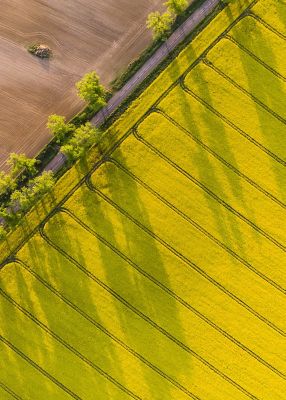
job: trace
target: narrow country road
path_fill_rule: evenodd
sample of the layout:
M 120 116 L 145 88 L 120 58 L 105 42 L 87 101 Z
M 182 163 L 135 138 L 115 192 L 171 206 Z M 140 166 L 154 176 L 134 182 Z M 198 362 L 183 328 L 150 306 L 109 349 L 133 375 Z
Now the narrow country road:
M 172 34 L 131 78 L 119 91 L 115 93 L 104 108 L 103 108 L 92 118 L 91 123 L 97 127 L 101 126 L 104 122 L 117 108 L 146 78 L 164 59 L 168 57 L 169 53 L 193 31 L 214 9 L 220 2 L 220 0 L 206 0 L 186 21 L 175 30 Z M 45 170 L 52 170 L 53 172 L 57 172 L 65 162 L 65 158 L 63 154 L 59 152 L 46 167 Z

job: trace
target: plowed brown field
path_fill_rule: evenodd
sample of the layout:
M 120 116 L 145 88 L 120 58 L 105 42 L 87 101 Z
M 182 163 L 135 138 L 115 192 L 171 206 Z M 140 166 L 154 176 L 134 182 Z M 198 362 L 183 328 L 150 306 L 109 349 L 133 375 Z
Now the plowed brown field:
M 0 35 L 0 170 L 5 168 L 5 161 L 10 152 L 24 152 L 28 155 L 35 155 L 50 138 L 45 126 L 48 115 L 55 113 L 71 116 L 81 108 L 82 104 L 75 94 L 74 83 L 86 72 L 93 69 L 97 70 L 104 83 L 107 83 L 147 46 L 150 40 L 150 34 L 145 27 L 145 20 L 149 12 L 159 7 L 160 0 L 16 0 L 1 0 Z M 26 46 L 33 42 L 47 43 L 53 50 L 54 56 L 52 60 L 40 60 L 27 53 Z

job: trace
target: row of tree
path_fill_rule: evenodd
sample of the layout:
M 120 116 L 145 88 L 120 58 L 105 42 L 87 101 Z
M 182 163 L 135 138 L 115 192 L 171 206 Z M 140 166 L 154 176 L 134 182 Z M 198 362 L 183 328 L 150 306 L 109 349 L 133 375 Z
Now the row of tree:
M 185 11 L 189 4 L 188 0 L 169 0 L 164 3 L 166 7 L 166 11 L 162 13 L 158 11 L 153 12 L 149 14 L 146 22 L 147 28 L 152 30 L 154 40 L 165 39 L 169 33 L 172 25 L 176 17 L 180 15 Z M 222 0 L 225 4 L 233 3 L 237 0 Z
M 188 0 L 169 0 L 164 3 L 166 7 L 166 11 L 162 13 L 158 11 L 153 12 L 149 14 L 146 22 L 147 28 L 152 30 L 154 40 L 161 39 L 165 39 L 169 32 L 174 21 L 176 17 L 184 12 L 188 6 Z
M 7 226 L 14 226 L 22 216 L 36 201 L 53 187 L 55 180 L 52 171 L 44 172 L 40 176 L 36 176 L 38 172 L 37 165 L 38 161 L 23 154 L 11 153 L 7 162 L 9 169 L 9 173 L 0 172 L 0 204 L 2 199 L 4 199 L 5 206 L 0 206 L 0 220 L 4 220 Z M 48 119 L 47 127 L 55 138 L 56 142 L 61 146 L 61 151 L 67 158 L 71 162 L 76 160 L 83 156 L 90 147 L 97 141 L 100 134 L 99 130 L 93 126 L 88 122 L 77 127 L 73 123 L 67 122 L 64 116 L 53 114 Z M 148 16 L 147 23 L 147 27 L 152 29 L 154 39 L 164 39 L 169 32 L 176 17 L 184 12 L 188 6 L 188 0 L 169 0 L 164 3 L 166 7 L 166 11 L 162 13 L 158 12 L 153 12 Z M 77 90 L 79 97 L 85 101 L 93 110 L 98 110 L 106 104 L 106 90 L 100 83 L 97 74 L 93 71 L 85 75 L 76 85 Z M 0 238 L 6 236 L 6 231 L 2 225 L 0 225 Z M 230 3 L 236 0 L 223 0 L 224 3 Z M 20 182 L 26 182 L 25 186 Z
M 5 206 L 0 206 L 0 217 L 1 221 L 0 230 L 0 239 L 6 238 L 7 230 L 8 229 L 15 226 L 26 211 L 28 211 L 35 203 L 39 199 L 51 189 L 55 183 L 55 179 L 52 171 L 45 171 L 40 175 L 29 179 L 27 184 L 21 188 L 17 188 L 17 180 L 13 177 L 11 173 L 6 174 L 1 171 L 0 178 L 0 197 L 4 196 L 8 197 L 8 201 L 5 202 Z M 35 159 L 29 159 L 24 155 L 20 153 L 21 158 L 25 158 L 34 163 Z M 3 222 L 5 222 L 5 227 L 3 223 Z
M 0 239 L 5 237 L 8 229 L 15 226 L 24 213 L 28 211 L 35 203 L 39 199 L 51 189 L 55 182 L 53 171 L 46 171 L 37 177 L 38 171 L 37 165 L 38 161 L 34 158 L 30 158 L 23 154 L 11 153 L 7 161 L 9 172 L 7 173 L 0 171 L 0 200 L 5 206 L 0 206 Z M 88 149 L 98 140 L 99 134 L 99 130 L 93 126 L 89 122 L 77 127 L 73 123 L 67 122 L 64 116 L 56 115 L 51 115 L 48 119 L 47 127 L 54 136 L 56 141 L 61 147 L 62 153 L 66 155 L 67 159 L 71 162 L 78 159 L 84 155 Z M 106 104 L 105 100 L 106 94 L 104 87 L 100 84 L 98 76 L 95 72 L 90 72 L 85 75 L 76 85 L 79 97 L 86 101 L 88 105 L 95 109 L 98 109 Z
M 48 119 L 47 127 L 55 138 L 56 142 L 61 146 L 61 151 L 67 158 L 70 162 L 74 161 L 83 156 L 90 147 L 98 140 L 99 134 L 99 130 L 93 126 L 88 122 L 78 127 L 76 127 L 73 123 L 67 122 L 64 116 L 53 114 Z M 86 103 L 94 109 L 99 109 L 106 104 L 106 89 L 100 84 L 98 75 L 94 72 L 87 73 L 76 85 L 79 97 L 86 101 Z
M 87 149 L 91 147 L 98 139 L 99 135 L 99 130 L 93 126 L 88 122 L 78 127 L 71 123 L 67 123 L 65 117 L 57 115 L 51 115 L 48 119 L 47 125 L 50 131 L 56 139 L 57 143 L 61 145 L 61 151 L 67 158 L 69 162 L 73 162 L 81 157 L 86 153 Z

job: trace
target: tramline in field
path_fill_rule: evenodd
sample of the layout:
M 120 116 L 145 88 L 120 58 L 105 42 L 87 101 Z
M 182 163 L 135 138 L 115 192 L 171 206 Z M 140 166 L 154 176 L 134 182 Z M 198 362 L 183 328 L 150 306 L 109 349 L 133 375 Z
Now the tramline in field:
M 216 17 L 150 86 L 110 130 L 118 133 L 118 143 L 95 165 L 90 164 L 90 173 L 76 175 L 74 168 L 67 177 L 74 176 L 73 190 L 17 252 L 15 260 L 1 269 L 1 332 L 2 336 L 1 355 L 5 367 L 0 374 L 3 384 L 0 398 L 47 399 L 132 399 L 168 400 L 175 399 L 218 400 L 225 399 L 282 400 L 286 394 L 285 298 L 286 224 L 285 155 L 286 109 L 282 100 L 285 95 L 286 5 L 283 0 L 251 0 L 230 5 Z M 34 225 L 35 213 L 27 217 Z

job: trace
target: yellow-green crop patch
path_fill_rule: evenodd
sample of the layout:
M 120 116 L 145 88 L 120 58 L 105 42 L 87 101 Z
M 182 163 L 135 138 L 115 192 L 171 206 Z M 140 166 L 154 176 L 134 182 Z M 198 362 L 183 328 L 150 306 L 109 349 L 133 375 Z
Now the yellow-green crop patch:
M 285 38 L 286 4 L 284 0 L 245 0 L 229 5 L 196 37 L 111 128 L 114 147 L 110 151 L 104 146 L 100 159 L 97 148 L 92 150 L 86 162 L 74 168 L 58 183 L 53 198 L 45 199 L 46 219 L 40 205 L 27 218 L 22 230 L 32 235 L 10 257 L 1 269 L 1 345 L 0 400 L 16 399 L 141 400 L 283 400 L 286 392 L 286 274 L 286 188 L 286 107 L 283 99 L 286 95 Z M 10 240 L 0 248 L 4 259 L 9 253 Z M 17 238 L 24 236 L 18 229 Z

